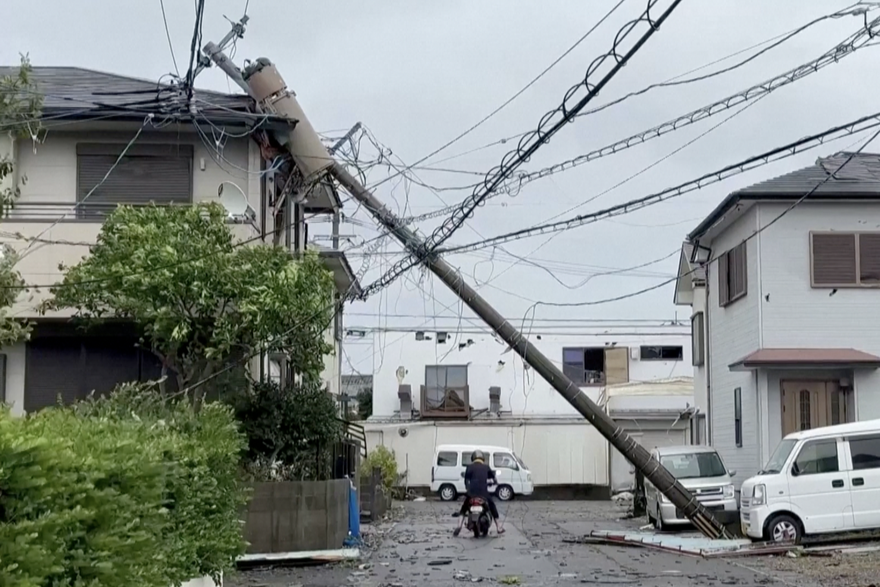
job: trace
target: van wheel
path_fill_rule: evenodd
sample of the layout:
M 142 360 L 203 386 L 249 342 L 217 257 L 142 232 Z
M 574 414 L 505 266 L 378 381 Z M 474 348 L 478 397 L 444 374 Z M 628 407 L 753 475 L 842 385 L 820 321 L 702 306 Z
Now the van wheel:
M 803 537 L 803 531 L 800 521 L 788 514 L 780 514 L 771 518 L 767 523 L 765 532 L 765 536 L 767 540 L 777 543 L 792 543 L 799 544 Z
M 454 501 L 457 497 L 457 492 L 454 486 L 447 484 L 445 484 L 440 487 L 439 494 L 442 501 Z
M 496 495 L 500 501 L 510 501 L 514 497 L 514 493 L 511 487 L 507 485 L 502 485 L 497 488 Z

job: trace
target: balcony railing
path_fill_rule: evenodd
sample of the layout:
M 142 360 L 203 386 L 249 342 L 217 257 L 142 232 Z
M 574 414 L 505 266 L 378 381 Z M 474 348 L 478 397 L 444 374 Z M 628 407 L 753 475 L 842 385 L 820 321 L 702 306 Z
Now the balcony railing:
M 14 206 L 0 222 L 45 223 L 59 222 L 64 223 L 102 223 L 117 208 L 122 205 L 137 207 L 145 207 L 153 204 L 135 203 L 130 204 L 110 203 L 96 203 L 84 202 L 79 204 L 68 202 L 28 202 L 24 203 L 16 202 Z M 250 225 L 248 221 L 235 218 L 229 218 L 226 223 Z M 164 206 L 192 206 L 192 203 L 170 204 L 160 204 Z
M 77 202 L 22 202 L 18 201 L 3 220 L 8 221 L 41 223 L 48 222 L 102 222 L 118 207 L 123 204 L 115 203 Z M 124 204 L 139 207 L 146 206 L 150 204 Z M 169 204 L 177 206 L 189 206 L 193 204 Z

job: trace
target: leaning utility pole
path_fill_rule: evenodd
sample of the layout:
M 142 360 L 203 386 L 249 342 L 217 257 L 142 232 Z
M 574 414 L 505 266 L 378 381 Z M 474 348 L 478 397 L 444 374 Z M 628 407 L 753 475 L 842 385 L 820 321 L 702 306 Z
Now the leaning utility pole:
M 712 538 L 727 537 L 726 530 L 699 501 L 676 480 L 674 476 L 657 461 L 541 352 L 468 284 L 462 278 L 460 273 L 435 252 L 426 252 L 424 241 L 404 224 L 340 164 L 334 161 L 308 121 L 302 109 L 273 64 L 267 59 L 260 59 L 248 68 L 244 80 L 263 111 L 287 117 L 297 122 L 288 133 L 284 133 L 282 144 L 289 150 L 305 181 L 309 182 L 321 174 L 329 173 L 395 237 L 451 289 L 507 343 L 584 417 L 705 535 Z

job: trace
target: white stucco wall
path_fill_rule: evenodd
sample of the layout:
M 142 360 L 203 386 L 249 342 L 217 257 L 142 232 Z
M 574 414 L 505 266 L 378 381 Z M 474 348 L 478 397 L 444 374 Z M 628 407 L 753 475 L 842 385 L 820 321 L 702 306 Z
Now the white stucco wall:
M 374 353 L 373 412 L 375 416 L 390 416 L 399 410 L 397 368 L 402 366 L 407 372 L 403 382 L 412 386 L 414 406 L 419 407 L 420 386 L 424 384 L 425 367 L 429 365 L 467 365 L 471 407 L 477 410 L 490 407 L 489 387 L 500 386 L 502 410 L 517 415 L 577 415 L 574 410 L 559 393 L 530 369 L 524 373 L 522 360 L 488 334 L 462 334 L 457 336 L 451 331 L 445 344 L 437 344 L 435 333 L 427 332 L 433 340 L 417 341 L 413 332 L 395 338 L 384 336 L 373 347 L 383 349 Z M 690 327 L 685 324 L 679 328 L 659 330 L 661 336 L 616 334 L 612 331 L 591 334 L 586 330 L 577 336 L 554 336 L 533 332 L 530 340 L 561 369 L 563 347 L 602 347 L 607 343 L 616 342 L 618 347 L 635 349 L 635 359 L 630 354 L 629 375 L 631 382 L 692 375 Z M 643 361 L 638 358 L 639 345 L 682 345 L 684 355 L 682 361 Z M 598 399 L 602 387 L 584 387 L 584 391 L 594 400 Z M 462 349 L 457 344 L 471 339 L 474 343 Z
M 430 486 L 434 449 L 441 444 L 479 444 L 511 447 L 522 458 L 531 471 L 535 485 L 608 485 L 609 465 L 609 445 L 595 429 L 580 418 L 530 422 L 520 420 L 492 422 L 435 422 L 365 423 L 368 451 L 381 444 L 394 452 L 400 473 L 406 472 L 408 486 Z M 406 430 L 406 436 L 399 435 L 401 428 Z

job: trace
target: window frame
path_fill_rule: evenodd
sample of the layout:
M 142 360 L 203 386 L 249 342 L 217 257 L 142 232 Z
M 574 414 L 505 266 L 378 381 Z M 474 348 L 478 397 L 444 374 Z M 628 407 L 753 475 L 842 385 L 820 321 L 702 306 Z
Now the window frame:
M 705 313 L 701 311 L 693 313 L 691 320 L 692 366 L 703 366 L 705 363 Z
M 469 366 L 465 364 L 437 364 L 424 366 L 424 383 L 421 387 L 421 413 L 423 417 L 469 417 L 470 413 L 469 382 Z M 463 404 L 462 409 L 447 409 L 431 407 L 431 404 L 438 402 L 430 396 L 431 392 L 436 389 L 442 390 L 441 401 L 446 391 L 454 391 Z M 446 386 L 427 386 L 430 369 L 443 370 L 446 383 Z M 448 369 L 462 369 L 464 374 L 464 385 L 448 385 Z
M 502 469 L 515 471 L 519 471 L 519 465 L 516 458 L 512 453 L 508 452 L 498 452 L 496 453 L 492 453 L 492 468 L 495 470 Z M 496 459 L 499 457 L 507 457 L 513 462 L 513 467 L 498 465 Z
M 461 453 L 454 451 L 440 451 L 437 455 L 437 461 L 435 464 L 436 467 L 460 467 L 459 463 L 461 459 Z M 454 464 L 449 465 L 447 464 L 441 464 L 440 461 L 442 455 L 454 455 Z
M 605 347 L 591 346 L 585 347 L 563 347 L 562 352 L 562 365 L 563 373 L 568 377 L 579 387 L 602 387 L 606 385 L 607 373 L 607 366 L 605 353 L 607 349 Z M 591 382 L 586 380 L 586 363 L 584 359 L 584 351 L 591 350 L 602 351 L 603 355 L 603 362 L 600 381 L 596 382 Z M 574 365 L 566 361 L 565 356 L 567 351 L 577 351 L 581 354 L 581 359 L 579 371 L 580 377 L 576 378 L 572 377 L 570 371 L 565 368 Z
M 826 474 L 838 474 L 842 472 L 840 443 L 838 438 L 818 438 L 804 441 L 799 448 L 791 460 L 791 464 L 789 470 L 793 476 L 798 477 Z M 799 458 L 806 448 L 809 446 L 818 444 L 830 444 L 834 445 L 837 462 L 837 467 L 835 471 L 805 472 L 801 471 L 799 467 L 797 473 L 794 472 Z
M 880 459 L 877 460 L 878 465 L 869 467 L 861 466 L 857 466 L 855 459 L 855 453 L 853 449 L 853 442 L 861 440 L 873 440 L 880 443 L 880 434 L 876 433 L 868 433 L 856 436 L 850 436 L 845 439 L 848 445 L 851 465 L 853 471 L 866 471 L 880 469 Z
M 172 142 L 146 143 L 126 146 L 124 142 L 105 140 L 90 141 L 82 139 L 75 146 L 77 220 L 93 220 L 105 217 L 117 207 L 121 205 L 146 206 L 153 202 L 158 206 L 177 205 L 191 205 L 194 201 L 194 192 L 195 146 L 188 143 L 177 144 Z M 89 163 L 95 164 L 95 159 L 101 159 L 103 164 L 97 166 L 99 172 L 108 162 L 110 170 L 130 162 L 143 162 L 151 158 L 158 160 L 180 160 L 188 166 L 186 174 L 187 184 L 181 186 L 181 199 L 143 199 L 134 197 L 122 198 L 105 198 L 100 196 L 100 189 L 112 189 L 109 182 L 88 187 L 83 184 L 84 164 Z M 132 188 L 119 188 L 117 194 Z M 166 188 L 157 186 L 157 193 Z M 118 173 L 113 180 L 120 179 Z
M 743 448 L 742 405 L 742 391 L 740 387 L 734 388 L 734 434 L 735 444 L 737 448 Z
M 747 296 L 748 292 L 748 256 L 747 241 L 743 241 L 724 252 L 718 258 L 719 306 L 726 307 Z M 741 289 L 734 290 L 738 262 L 741 266 L 742 272 L 742 282 Z
M 640 361 L 684 361 L 684 347 L 681 345 L 641 345 L 639 348 Z M 662 349 L 679 349 L 681 357 L 677 358 L 671 358 L 659 356 L 655 357 L 645 357 L 645 349 L 660 349 L 658 354 L 662 354 Z
M 861 236 L 866 235 L 875 236 L 880 238 L 880 231 L 809 231 L 809 249 L 810 259 L 809 263 L 810 279 L 811 288 L 816 289 L 875 289 L 880 288 L 880 281 L 873 283 L 862 283 L 861 266 Z M 825 236 L 823 235 L 846 236 L 854 236 L 855 283 L 816 283 L 815 274 L 815 236 Z

